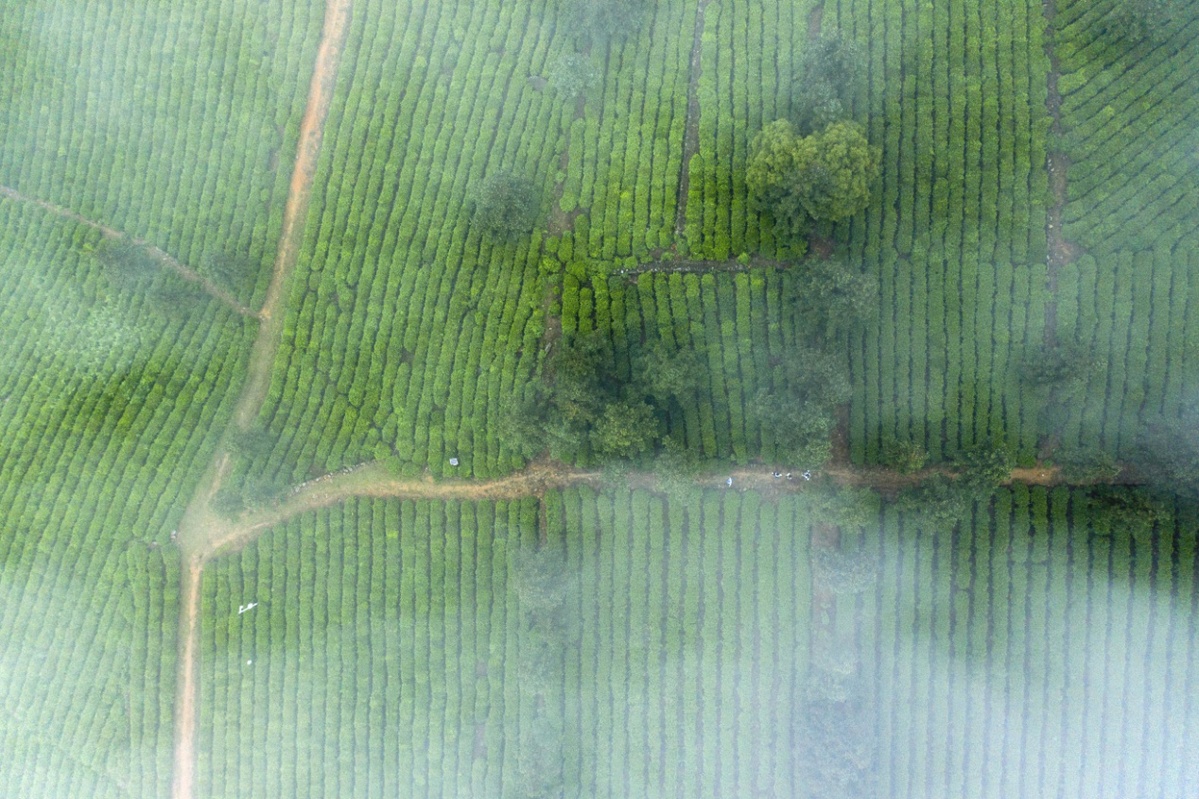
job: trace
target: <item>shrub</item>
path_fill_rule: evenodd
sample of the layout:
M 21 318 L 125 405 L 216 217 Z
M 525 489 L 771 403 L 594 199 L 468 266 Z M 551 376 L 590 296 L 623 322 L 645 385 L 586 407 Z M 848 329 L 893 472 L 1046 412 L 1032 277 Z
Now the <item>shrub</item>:
M 473 220 L 489 233 L 502 237 L 512 238 L 531 232 L 535 226 L 539 215 L 539 200 L 535 186 L 531 180 L 508 171 L 500 171 L 486 178 L 476 190 L 472 199 L 473 209 Z

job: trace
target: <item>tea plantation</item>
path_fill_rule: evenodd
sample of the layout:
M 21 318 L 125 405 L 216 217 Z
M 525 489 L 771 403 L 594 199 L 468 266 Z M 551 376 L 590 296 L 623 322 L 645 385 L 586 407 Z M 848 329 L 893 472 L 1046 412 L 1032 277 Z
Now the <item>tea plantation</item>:
M 443 0 L 36 1 L 0 8 L 0 797 L 835 797 L 1179 797 L 1199 794 L 1196 544 L 1199 521 L 1199 0 Z

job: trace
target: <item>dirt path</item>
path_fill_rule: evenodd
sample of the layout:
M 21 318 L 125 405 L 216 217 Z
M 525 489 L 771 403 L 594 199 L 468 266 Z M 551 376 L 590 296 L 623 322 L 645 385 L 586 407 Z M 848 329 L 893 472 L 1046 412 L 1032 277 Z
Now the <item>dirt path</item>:
M 318 478 L 294 489 L 292 495 L 277 505 L 250 513 L 226 530 L 219 540 L 213 541 L 206 554 L 206 559 L 238 550 L 262 532 L 302 513 L 332 506 L 353 498 L 363 497 L 403 499 L 470 500 L 508 500 L 543 496 L 548 490 L 582 484 L 600 485 L 600 472 L 578 470 L 560 465 L 536 463 L 521 471 L 493 480 L 454 480 L 436 481 L 430 478 L 403 479 L 390 476 L 379 463 L 369 463 L 353 469 Z
M 1057 342 L 1056 329 L 1056 297 L 1059 269 L 1070 264 L 1080 255 L 1080 247 L 1065 239 L 1062 228 L 1062 213 L 1067 197 L 1069 158 L 1061 151 L 1049 151 L 1046 164 L 1053 201 L 1047 211 L 1047 286 L 1050 297 L 1046 303 L 1044 337 L 1047 346 L 1055 346 Z M 1043 0 L 1043 13 L 1047 23 L 1044 38 L 1044 52 L 1051 64 L 1047 76 L 1047 93 L 1046 106 L 1051 118 L 1051 130 L 1056 138 L 1063 134 L 1060 111 L 1062 99 L 1058 86 L 1060 72 L 1058 59 L 1055 52 L 1055 34 L 1056 0 Z
M 284 212 L 283 223 L 272 277 L 260 315 L 264 321 L 253 347 L 247 379 L 234 414 L 234 423 L 240 428 L 246 428 L 257 413 L 265 397 L 270 380 L 274 358 L 281 338 L 283 321 L 281 309 L 299 251 L 310 197 L 310 192 L 324 131 L 324 124 L 333 94 L 338 66 L 348 27 L 351 8 L 351 0 L 327 0 L 321 40 L 312 78 L 305 112 L 302 119 L 296 157 Z
M 242 316 L 258 318 L 259 314 L 241 303 L 229 292 L 162 250 L 143 239 L 127 236 L 123 232 L 86 218 L 68 209 L 40 199 L 29 197 L 7 186 L 0 186 L 0 196 L 19 202 L 34 205 L 48 212 L 99 231 L 106 239 L 125 239 L 136 246 L 142 248 L 162 266 L 173 271 L 185 281 L 199 285 L 204 291 Z
M 265 397 L 282 331 L 281 306 L 297 259 L 314 173 L 351 11 L 351 0 L 327 0 L 320 44 L 310 84 L 271 282 L 259 318 L 263 320 L 253 345 L 247 377 L 226 434 L 188 506 L 179 529 L 179 542 L 187 564 L 182 581 L 178 636 L 177 691 L 175 710 L 175 739 L 171 799 L 191 799 L 194 793 L 196 713 L 198 695 L 200 586 L 203 564 L 213 550 L 213 543 L 227 539 L 231 525 L 213 513 L 208 505 L 229 470 L 228 436 L 232 430 L 246 429 L 256 416 Z
M 174 758 L 171 793 L 172 799 L 191 799 L 193 795 L 195 762 L 196 707 L 198 698 L 198 688 L 196 677 L 198 666 L 199 632 L 198 619 L 202 561 L 194 557 L 187 560 L 186 568 L 182 570 L 180 622 L 177 655 L 178 659 L 175 709 Z
M 578 485 L 602 486 L 605 478 L 601 471 L 577 469 L 560 464 L 537 462 L 518 472 L 491 480 L 435 480 L 429 477 L 403 479 L 390 476 L 380 463 L 372 462 L 317 478 L 294 488 L 286 499 L 273 506 L 250 511 L 236 522 L 224 525 L 199 555 L 204 561 L 240 550 L 263 532 L 301 514 L 329 507 L 354 498 L 424 499 L 441 500 L 510 500 L 544 496 L 547 491 Z M 941 470 L 931 468 L 907 475 L 881 468 L 856 468 L 846 465 L 831 465 L 811 473 L 815 483 L 804 480 L 801 469 L 775 475 L 774 469 L 764 466 L 734 468 L 695 476 L 695 484 L 708 488 L 727 487 L 740 492 L 752 490 L 766 495 L 798 492 L 819 484 L 820 478 L 830 478 L 839 485 L 870 488 L 889 493 L 917 484 Z M 1041 466 L 1013 469 L 1008 482 L 1050 486 L 1062 483 L 1059 467 Z M 653 472 L 631 471 L 624 474 L 622 485 L 652 489 L 658 484 Z
M 696 15 L 689 66 L 689 80 L 683 149 L 676 206 L 675 234 L 680 237 L 685 230 L 690 181 L 689 169 L 691 157 L 698 151 L 698 127 L 700 110 L 698 96 L 698 82 L 701 70 L 702 50 L 702 36 L 704 25 L 704 13 L 709 0 L 699 0 Z
M 791 265 L 785 262 L 762 258 L 754 257 L 744 261 L 733 259 L 724 261 L 708 260 L 667 260 L 645 263 L 632 267 L 615 270 L 610 274 L 633 276 L 648 272 L 674 273 L 741 272 L 756 268 L 767 268 L 784 269 Z

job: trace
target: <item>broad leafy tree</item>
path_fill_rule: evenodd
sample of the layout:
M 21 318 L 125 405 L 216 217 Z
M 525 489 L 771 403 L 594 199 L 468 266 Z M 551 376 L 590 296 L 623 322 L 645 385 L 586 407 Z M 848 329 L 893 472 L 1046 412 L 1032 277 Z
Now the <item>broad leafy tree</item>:
M 836 122 L 821 132 L 807 136 L 797 135 L 791 122 L 779 119 L 765 127 L 753 140 L 746 177 L 747 189 L 758 207 L 770 213 L 782 231 L 797 235 L 803 233 L 814 223 L 830 223 L 840 221 L 864 209 L 869 202 L 871 185 L 878 175 L 881 153 L 869 144 L 859 125 L 846 121 Z
M 801 68 L 794 82 L 793 107 L 793 118 L 799 130 L 806 134 L 821 131 L 833 123 L 847 116 L 847 110 L 857 77 L 861 70 L 862 52 L 856 44 L 836 34 L 823 36 L 805 48 Z
M 474 221 L 490 234 L 501 237 L 514 238 L 532 231 L 537 222 L 539 210 L 539 197 L 535 185 L 527 178 L 509 171 L 499 171 L 486 178 L 476 190 L 471 200 Z

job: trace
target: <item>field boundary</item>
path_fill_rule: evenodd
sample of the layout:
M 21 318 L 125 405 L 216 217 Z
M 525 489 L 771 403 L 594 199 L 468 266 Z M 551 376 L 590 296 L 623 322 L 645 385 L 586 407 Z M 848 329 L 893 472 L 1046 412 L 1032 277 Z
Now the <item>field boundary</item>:
M 745 272 L 755 269 L 773 268 L 781 270 L 796 265 L 783 261 L 755 257 L 747 260 L 660 260 L 625 268 L 616 269 L 608 273 L 612 276 L 635 276 L 645 273 L 712 273 L 723 272 L 732 273 Z
M 437 480 L 431 477 L 403 478 L 390 475 L 381 462 L 371 461 L 324 475 L 292 488 L 283 499 L 271 506 L 252 509 L 230 523 L 198 555 L 205 562 L 239 550 L 267 530 L 303 513 L 328 507 L 356 498 L 452 500 L 484 501 L 541 498 L 549 491 L 587 484 L 596 488 L 613 485 L 602 471 L 581 469 L 546 461 L 535 461 L 522 470 L 491 480 Z M 693 481 L 698 488 L 727 488 L 740 492 L 753 491 L 766 496 L 801 492 L 825 478 L 840 486 L 869 488 L 892 493 L 916 485 L 935 475 L 953 473 L 944 467 L 932 467 L 906 474 L 882 468 L 853 468 L 845 465 L 831 464 L 812 472 L 813 484 L 803 478 L 803 469 L 762 465 L 713 470 L 694 476 Z M 1016 483 L 1043 486 L 1066 485 L 1057 466 L 1014 467 L 1004 485 Z M 656 486 L 657 480 L 653 472 L 633 470 L 623 473 L 620 484 L 627 488 Z
M 261 319 L 260 314 L 243 304 L 229 292 L 161 249 L 144 239 L 130 236 L 116 229 L 85 217 L 69 209 L 44 200 L 28 196 L 10 187 L 0 185 L 0 196 L 18 202 L 34 205 L 50 213 L 96 230 L 109 240 L 123 239 L 144 250 L 162 266 L 174 272 L 185 281 L 198 285 L 208 294 L 244 317 Z

